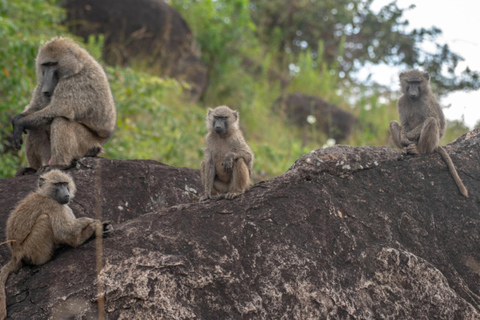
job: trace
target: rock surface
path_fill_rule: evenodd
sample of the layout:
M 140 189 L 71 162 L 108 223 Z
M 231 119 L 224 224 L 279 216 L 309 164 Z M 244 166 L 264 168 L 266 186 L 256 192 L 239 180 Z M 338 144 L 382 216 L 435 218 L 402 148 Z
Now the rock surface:
M 86 39 L 91 35 L 103 34 L 105 38 L 105 45 L 103 49 L 104 60 L 111 65 L 129 66 L 135 64 L 148 67 L 152 72 L 157 71 L 161 75 L 172 77 L 187 82 L 190 86 L 189 92 L 192 100 L 198 100 L 206 89 L 207 81 L 207 67 L 201 60 L 192 31 L 187 23 L 180 14 L 163 0 L 67 0 L 62 3 L 67 11 L 66 24 L 71 32 Z
M 80 191 L 71 206 L 78 216 L 95 216 L 95 177 L 101 176 L 103 216 L 114 221 L 115 232 L 103 240 L 103 269 L 99 277 L 106 291 L 106 319 L 480 319 L 480 130 L 476 129 L 446 147 L 471 195 L 467 198 L 462 197 L 439 155 L 404 156 L 391 148 L 339 146 L 312 151 L 296 161 L 284 175 L 257 184 L 245 194 L 233 200 L 197 202 L 200 185 L 198 171 L 171 167 L 151 161 L 123 161 L 103 159 L 82 159 L 78 169 L 70 170 Z M 39 267 L 26 266 L 17 274 L 11 275 L 7 283 L 8 314 L 15 319 L 93 319 L 97 317 L 97 279 L 95 275 L 95 240 L 76 248 L 60 248 L 51 262 Z M 1 204 L 4 209 L 0 219 L 4 226 L 9 211 L 34 186 L 35 176 L 0 179 Z M 10 255 L 6 246 L 0 246 L 1 264 L 6 263 Z

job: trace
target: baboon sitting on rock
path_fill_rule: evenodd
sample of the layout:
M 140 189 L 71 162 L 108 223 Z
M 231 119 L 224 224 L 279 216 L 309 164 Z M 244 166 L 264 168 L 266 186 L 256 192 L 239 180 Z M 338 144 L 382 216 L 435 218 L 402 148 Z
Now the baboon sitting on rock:
M 76 218 L 67 203 L 73 198 L 76 190 L 74 182 L 70 176 L 58 170 L 53 170 L 42 175 L 39 179 L 39 188 L 22 200 L 10 215 L 7 221 L 6 233 L 8 245 L 12 254 L 11 260 L 0 271 L 0 320 L 6 319 L 6 302 L 5 285 L 10 273 L 18 271 L 24 263 L 35 265 L 41 265 L 49 261 L 53 254 L 55 248 L 63 244 L 76 247 L 82 244 L 94 235 L 97 228 L 102 228 L 103 235 L 114 231 L 109 221 L 102 222 L 88 217 Z
M 427 73 L 416 70 L 410 70 L 400 74 L 401 89 L 403 94 L 399 99 L 397 104 L 401 125 L 396 121 L 390 121 L 390 129 L 392 141 L 395 146 L 408 154 L 431 153 L 437 151 L 442 157 L 446 163 L 452 176 L 456 183 L 462 195 L 468 198 L 468 191 L 464 185 L 457 172 L 450 157 L 443 147 L 439 146 L 439 142 L 445 134 L 446 126 L 446 122 L 443 112 L 431 91 L 429 83 L 430 77 Z
M 35 171 L 42 167 L 49 165 L 61 167 L 68 167 L 74 159 L 86 156 L 97 156 L 102 150 L 102 146 L 112 135 L 116 121 L 116 113 L 114 101 L 106 75 L 102 67 L 88 52 L 69 38 L 58 37 L 51 40 L 40 47 L 36 60 L 36 66 L 37 84 L 30 103 L 25 110 L 13 119 L 13 147 L 18 150 L 22 144 L 22 133 L 26 132 L 25 145 L 25 150 L 28 166 Z
M 231 199 L 245 192 L 250 187 L 250 178 L 252 174 L 254 157 L 253 153 L 245 141 L 239 127 L 239 113 L 226 106 L 221 106 L 208 110 L 206 121 L 207 128 L 209 132 L 206 137 L 204 153 L 204 160 L 201 164 L 201 178 L 205 193 L 201 196 L 200 201 L 215 198 L 217 199 L 222 198 Z

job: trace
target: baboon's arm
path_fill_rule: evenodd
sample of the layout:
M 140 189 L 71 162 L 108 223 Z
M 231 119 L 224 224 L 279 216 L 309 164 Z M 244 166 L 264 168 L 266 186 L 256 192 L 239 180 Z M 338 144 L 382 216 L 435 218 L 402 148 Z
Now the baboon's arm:
M 54 236 L 57 242 L 60 243 L 69 245 L 73 247 L 76 247 L 82 244 L 92 236 L 95 232 L 96 228 L 100 223 L 98 220 L 86 217 L 76 219 L 72 220 L 68 219 L 52 219 L 52 228 L 54 232 Z
M 401 127 L 400 137 L 402 146 L 403 145 L 406 146 L 414 142 L 409 138 L 408 135 L 409 132 L 403 124 Z
M 246 163 L 248 164 L 252 162 L 253 157 L 253 153 L 249 150 L 239 150 L 241 151 L 232 152 L 228 152 L 224 157 L 233 160 L 238 160 L 239 158 L 243 158 Z
M 46 107 L 38 111 L 34 112 L 19 119 L 15 122 L 14 120 L 14 130 L 16 126 L 18 126 L 27 129 L 35 128 L 45 126 L 51 123 L 54 118 L 61 117 L 72 120 L 74 119 L 75 113 L 73 109 L 66 106 L 59 106 L 55 104 L 51 103 Z
M 22 134 L 26 129 L 30 129 L 45 126 L 51 123 L 55 117 L 63 117 L 67 119 L 73 119 L 75 114 L 73 109 L 66 106 L 57 106 L 51 103 L 51 104 L 44 108 L 35 112 L 31 113 L 29 112 L 18 115 L 12 120 L 13 128 L 13 148 L 19 150 L 23 142 L 22 139 Z
M 413 129 L 407 132 L 406 133 L 405 135 L 409 140 L 416 141 L 419 139 L 421 131 L 423 127 L 423 123 L 422 123 Z
M 34 90 L 32 96 L 32 98 L 30 102 L 20 114 L 22 117 L 27 116 L 36 112 L 42 109 L 46 106 L 47 106 L 49 102 L 46 98 L 42 98 L 41 91 L 41 86 L 37 85 Z

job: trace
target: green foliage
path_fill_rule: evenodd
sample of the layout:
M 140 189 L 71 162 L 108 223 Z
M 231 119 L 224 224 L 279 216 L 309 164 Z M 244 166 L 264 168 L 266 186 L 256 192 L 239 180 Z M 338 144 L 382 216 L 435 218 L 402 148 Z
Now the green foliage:
M 117 129 L 111 140 L 105 145 L 106 157 L 122 159 L 151 159 L 175 166 L 199 167 L 203 154 L 206 108 L 224 104 L 240 111 L 241 127 L 247 141 L 255 154 L 254 182 L 284 173 L 301 155 L 334 142 L 328 136 L 317 131 L 313 125 L 300 128 L 290 125 L 281 113 L 271 110 L 275 102 L 283 93 L 298 92 L 318 96 L 354 114 L 359 120 L 352 137 L 343 143 L 354 145 L 389 145 L 388 122 L 398 118 L 395 95 L 381 88 L 358 85 L 348 78 L 348 71 L 354 69 L 353 61 L 382 61 L 399 55 L 384 46 L 392 38 L 410 49 L 430 32 L 433 36 L 437 30 L 424 31 L 412 41 L 401 29 L 401 13 L 395 5 L 390 11 L 384 9 L 378 17 L 369 15 L 369 2 L 339 0 L 341 2 L 300 0 L 293 2 L 283 2 L 276 0 L 215 0 L 180 0 L 171 2 L 190 25 L 209 71 L 208 89 L 199 103 L 187 102 L 183 84 L 171 79 L 157 77 L 131 68 L 105 67 L 117 106 Z M 23 152 L 8 151 L 7 138 L 11 132 L 10 119 L 28 104 L 35 84 L 34 60 L 39 45 L 54 35 L 68 35 L 60 23 L 65 16 L 54 0 L 0 0 L 0 107 L 0 177 L 11 176 L 18 167 L 26 165 Z M 102 63 L 103 36 L 89 38 L 84 47 Z M 451 141 L 467 130 L 462 122 L 450 123 L 445 141 Z M 367 51 L 354 46 L 360 42 L 374 49 Z M 360 25 L 362 33 L 353 32 Z M 371 54 L 372 50 L 375 57 L 367 57 L 365 52 Z M 444 58 L 448 60 L 452 57 L 445 53 Z M 361 35 L 366 39 L 355 39 Z
M 228 104 L 242 110 L 242 105 L 248 105 L 252 101 L 245 101 L 250 97 L 254 80 L 251 75 L 246 72 L 244 65 L 246 56 L 250 59 L 261 54 L 260 46 L 254 34 L 255 26 L 251 19 L 248 0 L 219 1 L 211 0 L 200 1 L 180 0 L 172 2 L 172 6 L 180 12 L 192 29 L 202 54 L 202 58 L 209 70 L 209 85 L 203 98 L 205 105 L 214 106 L 221 104 Z
M 65 34 L 65 28 L 59 25 L 60 21 L 64 18 L 64 11 L 57 7 L 54 0 L 28 0 L 20 1 L 0 0 L 0 89 L 0 135 L 1 139 L 0 146 L 0 176 L 11 176 L 22 162 L 23 154 L 7 152 L 9 145 L 7 138 L 11 132 L 10 119 L 21 111 L 29 102 L 35 83 L 35 58 L 39 45 L 53 36 Z
M 408 30 L 408 22 L 403 16 L 405 10 L 398 7 L 397 2 L 393 1 L 376 12 L 371 9 L 372 0 L 300 0 L 294 1 L 272 0 L 251 0 L 250 5 L 252 18 L 257 27 L 257 34 L 261 41 L 278 52 L 278 61 L 287 67 L 288 61 L 287 56 L 291 54 L 297 55 L 308 49 L 319 55 L 323 55 L 328 64 L 333 65 L 340 59 L 339 70 L 348 78 L 350 73 L 361 68 L 367 63 L 375 64 L 384 63 L 391 65 L 399 65 L 409 68 L 420 67 L 429 72 L 437 87 L 436 93 L 456 90 L 475 89 L 480 87 L 480 73 L 474 72 L 467 67 L 462 73 L 461 78 L 455 75 L 461 57 L 450 50 L 449 46 L 436 43 L 437 50 L 433 53 L 422 50 L 420 44 L 425 41 L 437 42 L 441 32 L 437 27 Z M 319 40 L 325 44 L 325 51 L 318 48 Z M 344 46 L 345 54 L 339 54 L 338 50 Z M 413 10 L 415 5 L 406 10 Z M 345 46 L 339 45 L 344 40 Z
M 203 144 L 202 140 L 205 134 L 204 123 L 205 112 L 202 108 L 182 101 L 182 88 L 177 81 L 170 79 L 164 79 L 133 71 L 132 69 L 114 68 L 108 67 L 107 71 L 116 103 L 118 115 L 117 128 L 113 137 L 106 145 L 107 157 L 122 159 L 154 159 L 175 166 L 199 167 Z

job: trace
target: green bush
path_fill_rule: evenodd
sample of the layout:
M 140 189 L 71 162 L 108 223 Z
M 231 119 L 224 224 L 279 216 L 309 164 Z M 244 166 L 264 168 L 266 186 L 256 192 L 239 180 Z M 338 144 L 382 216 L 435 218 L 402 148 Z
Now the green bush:
M 398 95 L 373 87 L 366 87 L 353 83 L 342 75 L 336 62 L 330 65 L 323 60 L 323 46 L 320 42 L 314 55 L 308 48 L 296 55 L 279 51 L 280 31 L 266 41 L 261 39 L 250 16 L 249 0 L 223 1 L 199 1 L 182 0 L 171 2 L 181 13 L 190 25 L 209 70 L 208 89 L 199 103 L 188 102 L 184 84 L 172 79 L 161 78 L 139 69 L 105 66 L 117 108 L 117 128 L 111 140 L 105 145 L 106 157 L 122 159 L 153 159 L 170 165 L 199 168 L 203 153 L 204 137 L 206 133 L 205 118 L 207 108 L 225 104 L 240 111 L 240 123 L 246 139 L 255 154 L 254 182 L 282 174 L 303 154 L 332 143 L 328 136 L 307 125 L 302 128 L 289 125 L 283 115 L 272 110 L 273 103 L 284 93 L 296 91 L 321 97 L 358 117 L 359 121 L 352 136 L 345 143 L 352 145 L 389 145 L 388 122 L 398 118 L 395 103 Z M 19 167 L 26 166 L 23 152 L 8 151 L 8 138 L 11 133 L 10 119 L 28 104 L 35 84 L 34 60 L 39 45 L 53 36 L 64 35 L 72 37 L 61 24 L 65 14 L 55 0 L 0 0 L 0 138 L 0 177 L 12 176 Z M 90 38 L 85 46 L 101 63 L 103 37 Z M 450 123 L 444 142 L 449 142 L 468 130 L 462 122 Z M 337 61 L 342 61 L 344 39 L 336 51 Z M 142 68 L 140 63 L 135 67 Z

